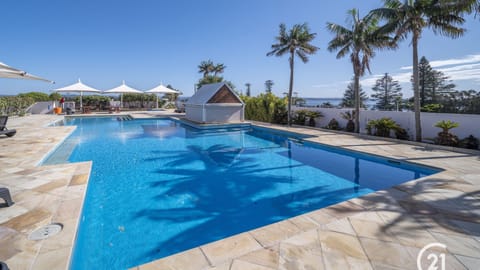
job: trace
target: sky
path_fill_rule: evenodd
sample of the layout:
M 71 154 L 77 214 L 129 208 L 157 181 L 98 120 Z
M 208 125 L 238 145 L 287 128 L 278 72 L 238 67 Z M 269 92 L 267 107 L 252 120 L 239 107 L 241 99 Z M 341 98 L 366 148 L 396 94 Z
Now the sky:
M 287 91 L 289 80 L 288 56 L 266 57 L 279 31 L 279 23 L 285 23 L 289 29 L 295 24 L 308 23 L 311 32 L 316 33 L 316 38 L 312 43 L 321 49 L 309 58 L 309 62 L 305 64 L 297 60 L 295 67 L 294 91 L 301 97 L 341 97 L 353 74 L 349 58 L 336 59 L 336 54 L 327 50 L 328 43 L 334 36 L 326 30 L 326 23 L 331 22 L 346 25 L 347 9 L 358 8 L 361 16 L 382 5 L 382 0 L 297 0 L 137 0 L 51 0 L 47 1 L 29 0 L 2 0 L 2 20 L 5 26 L 1 28 L 0 62 L 57 82 L 53 84 L 35 81 L 0 78 L 0 95 L 12 95 L 25 92 L 38 91 L 49 93 L 54 89 L 75 83 L 79 78 L 86 84 L 104 91 L 120 85 L 124 79 L 128 85 L 141 90 L 148 90 L 161 83 L 171 85 L 188 96 L 193 95 L 195 83 L 203 76 L 198 72 L 199 62 L 206 60 L 226 64 L 224 79 L 232 82 L 240 92 L 245 92 L 245 83 L 250 83 L 253 96 L 265 92 L 265 80 L 274 80 L 273 93 L 280 95 Z M 480 18 L 467 17 L 465 36 L 457 39 L 434 35 L 431 30 L 425 29 L 419 44 L 419 55 L 427 58 L 433 67 L 451 77 L 458 90 L 474 89 L 480 91 Z M 387 72 L 402 84 L 404 97 L 412 96 L 410 80 L 412 61 L 412 48 L 406 39 L 396 51 L 379 51 L 371 62 L 371 73 L 362 78 L 362 87 L 369 95 L 376 79 Z

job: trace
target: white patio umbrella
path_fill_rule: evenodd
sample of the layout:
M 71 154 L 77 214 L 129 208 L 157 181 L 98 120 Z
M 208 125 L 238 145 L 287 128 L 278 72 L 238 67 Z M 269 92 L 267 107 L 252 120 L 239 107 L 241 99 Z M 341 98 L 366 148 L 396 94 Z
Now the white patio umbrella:
M 84 92 L 91 93 L 100 93 L 101 91 L 92 87 L 86 85 L 82 83 L 80 79 L 79 78 L 77 83 L 53 90 L 55 92 L 74 93 L 80 93 L 80 108 L 82 111 L 83 105 L 83 100 L 82 102 Z
M 53 81 L 36 76 L 33 75 L 26 72 L 9 66 L 1 62 L 0 63 L 0 77 L 5 78 L 24 79 L 35 80 L 39 80 L 47 82 L 54 83 L 54 81 Z
M 122 85 L 119 86 L 109 90 L 103 91 L 103 94 L 109 94 L 116 93 L 121 94 L 121 105 L 123 108 L 123 94 L 126 93 L 145 93 L 141 91 L 133 88 L 125 84 L 125 80 L 124 82 L 123 80 Z
M 180 94 L 180 92 L 178 91 L 176 91 L 166 87 L 162 84 L 161 84 L 156 87 L 147 91 L 144 92 L 147 93 L 152 93 L 156 94 L 156 99 L 157 97 L 156 104 L 157 110 L 158 108 L 158 94 L 163 93 L 163 94 L 167 93 L 174 94 Z

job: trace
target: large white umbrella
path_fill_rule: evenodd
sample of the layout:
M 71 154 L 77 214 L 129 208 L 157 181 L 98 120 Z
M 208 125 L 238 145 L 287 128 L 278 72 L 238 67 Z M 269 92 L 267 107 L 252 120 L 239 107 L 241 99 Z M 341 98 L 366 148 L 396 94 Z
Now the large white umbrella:
M 172 94 L 180 94 L 180 92 L 178 91 L 173 90 L 169 88 L 168 88 L 162 84 L 159 85 L 152 89 L 144 92 L 147 93 L 152 93 L 157 94 L 156 97 L 157 97 L 156 106 L 158 109 L 158 94 L 162 93 L 165 94 L 167 93 Z
M 47 82 L 54 83 L 53 81 L 36 76 L 33 75 L 26 72 L 9 66 L 1 62 L 0 63 L 0 77 L 5 78 L 23 79 L 36 80 L 46 81 Z
M 89 86 L 82 83 L 80 79 L 78 79 L 78 82 L 74 84 L 53 90 L 55 92 L 74 93 L 72 92 L 78 93 L 79 91 L 80 95 L 80 107 L 82 111 L 83 105 L 82 101 L 83 97 L 83 93 L 85 92 L 90 93 L 100 93 L 101 91 L 92 87 Z
M 103 91 L 103 94 L 109 94 L 116 93 L 121 94 L 121 105 L 123 108 L 123 94 L 126 93 L 136 93 L 138 94 L 145 93 L 141 91 L 133 88 L 125 84 L 125 80 L 124 82 L 123 80 L 122 85 L 119 86 L 109 90 Z

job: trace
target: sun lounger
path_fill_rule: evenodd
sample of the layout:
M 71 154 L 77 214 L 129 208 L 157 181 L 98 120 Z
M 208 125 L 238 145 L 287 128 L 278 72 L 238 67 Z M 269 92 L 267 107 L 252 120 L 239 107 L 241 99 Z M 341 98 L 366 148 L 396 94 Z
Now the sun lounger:
M 9 269 L 6 263 L 0 261 L 0 270 L 9 270 Z
M 14 129 L 10 130 L 6 128 L 6 124 L 8 119 L 8 116 L 0 116 L 0 135 L 5 135 L 9 137 L 11 137 L 15 135 L 16 134 L 16 130 Z
M 14 204 L 14 202 L 12 200 L 9 190 L 6 188 L 0 188 L 0 198 L 4 200 L 5 200 L 6 204 L 8 207 Z

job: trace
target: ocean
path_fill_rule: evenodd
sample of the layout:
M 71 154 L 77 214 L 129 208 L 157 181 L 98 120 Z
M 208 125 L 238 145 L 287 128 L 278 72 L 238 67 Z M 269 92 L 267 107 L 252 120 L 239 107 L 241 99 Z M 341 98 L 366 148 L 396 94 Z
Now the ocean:
M 303 98 L 306 102 L 304 106 L 307 107 L 319 107 L 323 104 L 328 102 L 329 103 L 333 106 L 335 107 L 339 106 L 342 101 L 342 98 Z M 365 102 L 368 108 L 370 109 L 375 105 L 375 101 L 370 99 Z

